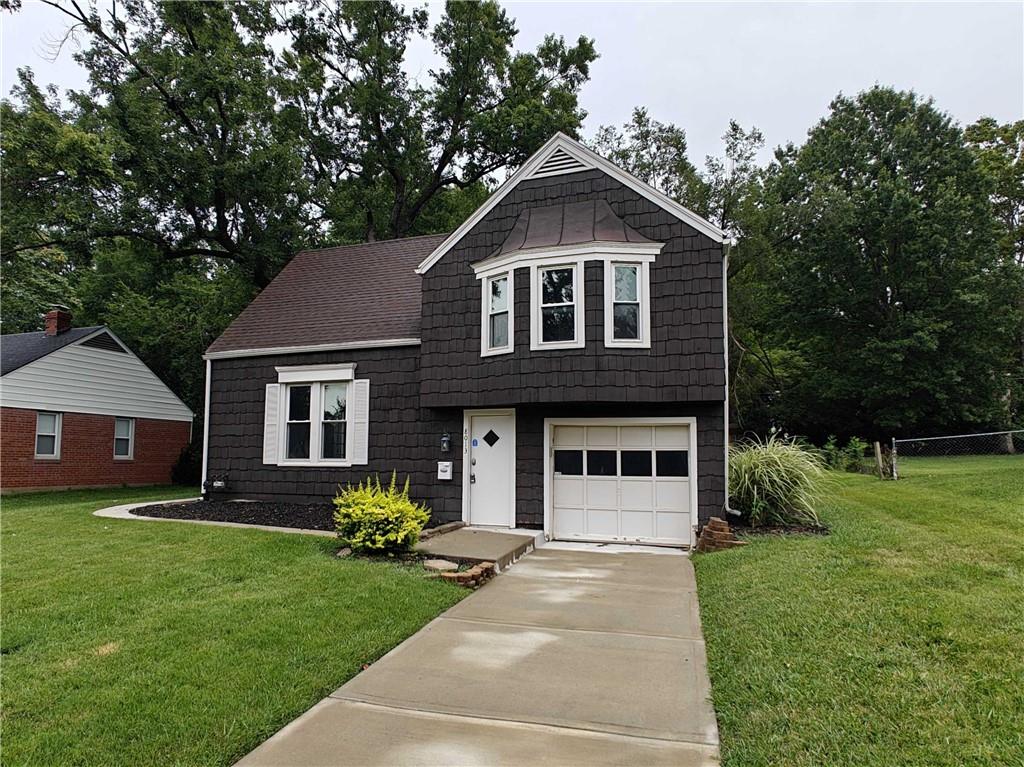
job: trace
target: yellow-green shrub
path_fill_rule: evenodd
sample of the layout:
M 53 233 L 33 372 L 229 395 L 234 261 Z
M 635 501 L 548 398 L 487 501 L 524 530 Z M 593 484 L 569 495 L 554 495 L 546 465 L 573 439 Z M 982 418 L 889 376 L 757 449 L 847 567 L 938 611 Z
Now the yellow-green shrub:
M 382 552 L 409 549 L 417 542 L 419 534 L 429 518 L 429 509 L 410 500 L 408 478 L 401 492 L 396 488 L 396 477 L 394 473 L 388 487 L 382 486 L 379 477 L 370 478 L 354 487 L 349 485 L 340 491 L 333 501 L 335 508 L 334 517 L 339 537 L 355 551 L 363 550 Z

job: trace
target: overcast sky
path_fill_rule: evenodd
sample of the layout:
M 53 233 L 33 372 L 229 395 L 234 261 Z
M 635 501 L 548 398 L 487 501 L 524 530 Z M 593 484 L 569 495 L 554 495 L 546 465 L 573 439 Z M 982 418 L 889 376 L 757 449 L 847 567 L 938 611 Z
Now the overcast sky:
M 720 138 L 730 118 L 761 128 L 770 147 L 802 139 L 838 92 L 853 94 L 879 82 L 933 97 L 938 106 L 965 124 L 987 114 L 1005 122 L 1024 118 L 1024 3 L 687 3 L 507 2 L 506 6 L 520 29 L 517 48 L 532 48 L 549 32 L 574 40 L 581 34 L 594 38 L 599 55 L 580 99 L 588 114 L 583 135 L 592 137 L 600 125 L 626 121 L 634 105 L 646 106 L 654 118 L 686 128 L 691 158 L 700 165 L 705 154 L 721 152 Z M 55 61 L 47 61 L 49 44 L 61 36 L 67 26 L 57 11 L 27 0 L 21 12 L 2 15 L 2 92 L 8 94 L 19 66 L 31 66 L 40 84 L 52 82 L 63 88 L 83 88 L 86 77 L 71 57 L 72 45 Z M 412 46 L 408 65 L 410 73 L 425 75 L 435 60 L 428 43 Z M 437 18 L 441 6 L 430 5 L 431 18 Z

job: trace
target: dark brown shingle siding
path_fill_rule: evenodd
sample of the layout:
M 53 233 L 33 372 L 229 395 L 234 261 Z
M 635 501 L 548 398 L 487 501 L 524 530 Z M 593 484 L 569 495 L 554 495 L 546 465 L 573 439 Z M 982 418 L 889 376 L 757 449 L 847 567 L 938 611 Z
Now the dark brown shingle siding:
M 423 296 L 421 388 L 424 406 L 491 406 L 533 403 L 580 402 L 721 402 L 725 395 L 725 373 L 721 246 L 598 169 L 585 173 L 524 181 L 490 212 L 423 277 Z M 530 351 L 529 269 L 515 270 L 514 353 L 484 358 L 480 356 L 480 284 L 473 274 L 471 264 L 490 255 L 505 239 L 524 209 L 594 199 L 606 199 L 614 213 L 643 236 L 666 244 L 651 269 L 651 306 L 652 344 L 650 349 L 605 349 L 604 342 L 602 265 L 588 262 L 585 272 L 585 349 Z

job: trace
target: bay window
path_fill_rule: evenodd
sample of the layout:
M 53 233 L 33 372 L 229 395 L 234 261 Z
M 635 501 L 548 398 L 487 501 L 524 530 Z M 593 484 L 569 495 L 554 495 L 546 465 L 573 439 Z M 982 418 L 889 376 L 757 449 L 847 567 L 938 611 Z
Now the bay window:
M 513 270 L 484 278 L 482 282 L 484 290 L 482 299 L 483 319 L 481 330 L 483 356 L 506 353 L 513 351 Z
M 645 262 L 627 263 L 608 261 L 605 266 L 605 347 L 650 347 L 649 263 Z
M 583 261 L 551 266 L 534 266 L 532 296 L 534 320 L 531 324 L 531 349 L 553 348 L 558 349 L 583 347 L 585 342 L 583 327 L 583 288 L 582 283 Z

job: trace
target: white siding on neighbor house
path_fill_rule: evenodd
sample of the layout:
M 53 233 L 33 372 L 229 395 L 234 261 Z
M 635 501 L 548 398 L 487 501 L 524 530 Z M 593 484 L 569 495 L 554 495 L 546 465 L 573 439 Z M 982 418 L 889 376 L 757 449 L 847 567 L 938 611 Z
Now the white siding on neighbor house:
M 169 420 L 191 421 L 194 415 L 175 394 L 133 354 L 86 347 L 74 343 L 11 372 L 0 379 L 0 404 L 6 407 Z

